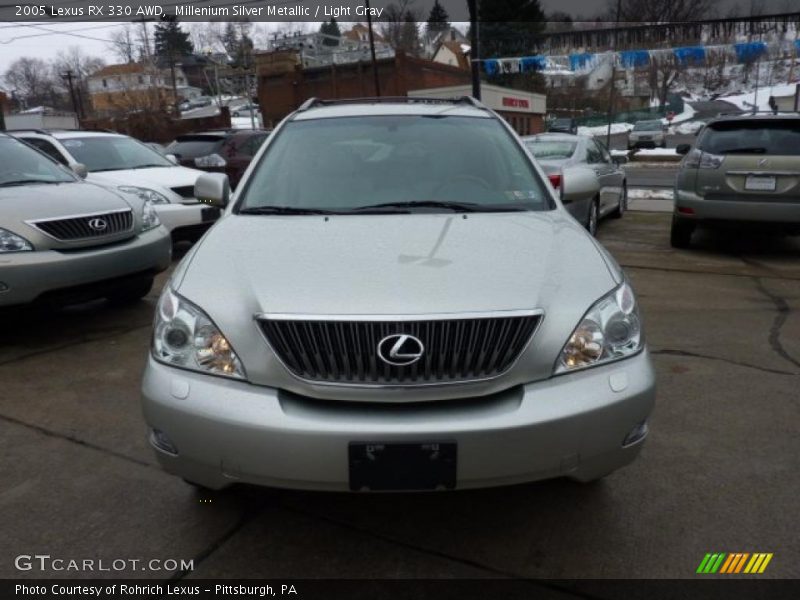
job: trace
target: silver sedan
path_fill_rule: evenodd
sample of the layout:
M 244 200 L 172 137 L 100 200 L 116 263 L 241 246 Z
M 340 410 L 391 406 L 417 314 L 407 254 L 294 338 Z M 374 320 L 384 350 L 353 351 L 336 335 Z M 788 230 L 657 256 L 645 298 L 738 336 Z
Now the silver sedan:
M 587 167 L 594 171 L 597 177 L 600 189 L 597 195 L 564 203 L 568 211 L 594 235 L 600 219 L 606 216 L 617 218 L 622 216 L 627 207 L 627 187 L 624 170 L 620 166 L 626 159 L 611 156 L 605 146 L 592 137 L 579 135 L 546 133 L 523 138 L 524 143 L 547 175 L 552 185 L 557 189 L 561 186 L 563 169 L 567 167 L 580 166 Z

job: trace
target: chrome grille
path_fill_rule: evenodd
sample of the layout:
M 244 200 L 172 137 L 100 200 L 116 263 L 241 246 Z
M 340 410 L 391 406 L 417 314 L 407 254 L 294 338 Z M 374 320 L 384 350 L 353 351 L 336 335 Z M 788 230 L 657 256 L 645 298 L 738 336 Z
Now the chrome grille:
M 490 378 L 501 374 L 511 367 L 527 345 L 540 319 L 538 314 L 508 317 L 432 320 L 369 321 L 336 321 L 271 319 L 268 315 L 258 321 L 271 346 L 285 366 L 295 375 L 303 379 L 328 383 L 413 385 L 458 382 Z M 424 347 L 422 358 L 407 367 L 387 364 L 378 356 L 378 345 L 383 339 L 396 334 L 405 334 L 417 337 Z
M 37 228 L 46 234 L 60 241 L 69 241 L 91 239 L 115 235 L 133 230 L 133 217 L 131 209 L 124 209 L 119 211 L 108 212 L 57 219 L 30 222 Z M 104 228 L 98 227 L 102 223 L 106 224 Z

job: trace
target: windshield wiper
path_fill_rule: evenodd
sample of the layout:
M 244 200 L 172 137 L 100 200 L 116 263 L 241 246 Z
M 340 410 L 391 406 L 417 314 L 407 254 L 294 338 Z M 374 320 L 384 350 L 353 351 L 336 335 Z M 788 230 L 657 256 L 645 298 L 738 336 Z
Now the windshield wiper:
M 238 214 L 251 215 L 320 215 L 341 214 L 334 211 L 321 209 L 281 206 L 260 206 L 241 209 Z
M 430 200 L 421 200 L 417 201 L 408 201 L 390 202 L 364 206 L 351 209 L 351 212 L 366 212 L 374 210 L 389 209 L 395 208 L 400 209 L 429 208 L 442 208 L 451 210 L 455 212 L 513 212 L 526 210 L 524 207 L 506 204 L 502 205 L 489 205 L 467 202 L 457 202 Z
M 41 180 L 37 179 L 26 179 L 22 180 L 18 180 L 8 181 L 0 183 L 0 186 L 4 187 L 9 186 L 18 186 L 30 184 L 54 184 L 65 183 L 61 181 Z
M 174 166 L 178 166 L 176 165 L 175 165 L 153 164 L 143 164 L 145 165 L 141 165 L 134 167 L 130 167 L 134 170 L 138 169 L 163 167 Z

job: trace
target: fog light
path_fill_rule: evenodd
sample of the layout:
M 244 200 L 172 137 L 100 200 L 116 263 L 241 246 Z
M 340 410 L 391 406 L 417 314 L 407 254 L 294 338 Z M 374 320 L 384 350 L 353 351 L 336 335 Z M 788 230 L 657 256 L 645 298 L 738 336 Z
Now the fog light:
M 623 441 L 622 446 L 625 447 L 632 445 L 641 440 L 646 436 L 649 430 L 647 421 L 646 420 L 637 424 L 629 433 Z
M 173 455 L 178 455 L 178 450 L 165 433 L 157 429 L 152 429 L 150 437 L 151 443 L 160 450 Z

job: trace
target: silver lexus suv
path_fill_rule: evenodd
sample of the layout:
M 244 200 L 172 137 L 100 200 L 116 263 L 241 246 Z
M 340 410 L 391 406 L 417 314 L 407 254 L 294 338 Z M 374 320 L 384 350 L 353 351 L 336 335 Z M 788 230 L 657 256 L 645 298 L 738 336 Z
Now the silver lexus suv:
M 154 275 L 170 266 L 171 244 L 169 233 L 160 223 L 152 204 L 132 194 L 122 194 L 85 181 L 38 150 L 12 137 L 0 133 L 0 307 L 33 303 L 66 304 L 102 297 L 121 302 L 140 299 L 152 288 Z
M 493 486 L 564 476 L 583 481 L 597 479 L 632 461 L 643 447 L 656 388 L 634 291 L 617 263 L 564 208 L 562 202 L 598 193 L 595 173 L 580 167 L 565 169 L 559 197 L 513 130 L 499 116 L 470 98 L 451 100 L 392 99 L 342 102 L 309 100 L 281 124 L 257 154 L 232 198 L 224 174 L 205 174 L 196 183 L 196 196 L 226 209 L 221 219 L 179 264 L 158 303 L 151 351 L 143 379 L 143 407 L 152 446 L 165 469 L 197 485 L 218 489 L 237 482 L 314 490 L 437 490 Z

